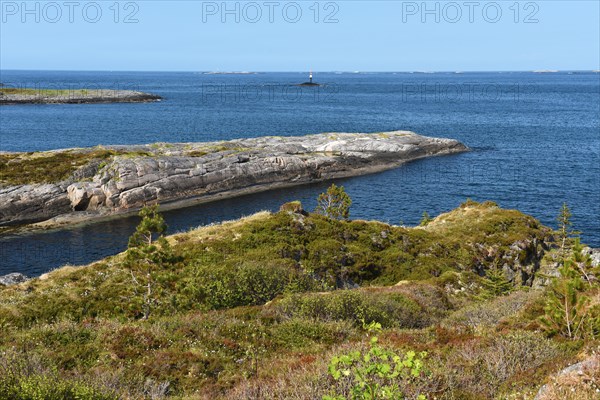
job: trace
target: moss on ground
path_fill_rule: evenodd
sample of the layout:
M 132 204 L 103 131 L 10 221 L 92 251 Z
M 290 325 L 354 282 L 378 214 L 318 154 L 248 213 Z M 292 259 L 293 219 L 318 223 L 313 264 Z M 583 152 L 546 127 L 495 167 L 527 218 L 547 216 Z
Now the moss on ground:
M 105 166 L 115 157 L 133 158 L 138 157 L 147 157 L 161 154 L 171 147 L 167 144 L 150 145 L 151 151 L 133 150 L 120 150 L 104 149 L 100 147 L 92 149 L 78 149 L 58 151 L 19 153 L 0 153 L 0 185 L 11 185 L 56 183 L 69 178 L 75 171 L 93 162 L 100 161 L 100 166 Z M 211 153 L 227 152 L 234 154 L 250 150 L 233 144 L 222 144 L 224 145 L 208 146 L 204 148 L 188 151 L 187 155 L 194 157 L 201 157 Z
M 78 169 L 95 161 L 102 161 L 105 165 L 112 158 L 116 156 L 133 157 L 150 156 L 150 153 L 139 151 L 125 151 L 101 149 L 95 149 L 90 151 L 74 150 L 51 152 L 9 153 L 0 154 L 0 184 L 10 185 L 56 183 L 69 178 Z

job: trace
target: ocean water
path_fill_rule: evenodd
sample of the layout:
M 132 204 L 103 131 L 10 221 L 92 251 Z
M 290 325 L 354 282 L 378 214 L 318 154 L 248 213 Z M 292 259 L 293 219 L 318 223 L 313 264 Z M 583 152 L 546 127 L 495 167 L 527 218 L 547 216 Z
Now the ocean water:
M 315 88 L 293 86 L 308 79 L 304 73 L 217 74 L 195 73 L 0 71 L 0 82 L 9 87 L 112 89 L 134 89 L 163 95 L 162 102 L 135 104 L 27 105 L 0 107 L 0 151 L 31 151 L 106 144 L 206 141 L 270 135 L 300 135 L 323 132 L 376 132 L 403 129 L 426 135 L 459 139 L 473 150 L 469 153 L 419 160 L 387 172 L 340 180 L 353 199 L 351 218 L 375 219 L 397 224 L 417 224 L 424 210 L 433 215 L 455 208 L 467 198 L 494 201 L 505 208 L 516 208 L 552 227 L 562 202 L 567 202 L 572 210 L 574 227 L 582 232 L 582 241 L 599 248 L 600 242 L 600 74 L 587 72 L 533 73 L 529 72 L 477 73 L 315 73 L 315 80 L 327 86 Z M 138 220 L 136 216 L 64 230 L 32 234 L 0 236 L 0 274 L 18 271 L 34 276 L 65 264 L 82 264 L 123 250 Z M 164 213 L 171 232 L 251 214 L 260 210 L 276 210 L 282 203 L 299 198 L 308 210 L 315 206 L 317 195 L 328 186 L 327 182 L 235 198 Z

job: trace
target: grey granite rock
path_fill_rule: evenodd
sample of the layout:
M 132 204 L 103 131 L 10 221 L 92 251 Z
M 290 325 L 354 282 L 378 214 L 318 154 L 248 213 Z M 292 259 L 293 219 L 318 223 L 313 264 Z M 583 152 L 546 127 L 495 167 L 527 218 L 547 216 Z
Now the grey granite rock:
M 594 248 L 586 247 L 583 249 L 583 253 L 590 256 L 592 266 L 597 268 L 600 264 L 600 249 L 598 248 Z
M 20 273 L 12 273 L 2 276 L 0 276 L 0 285 L 8 286 L 28 281 L 30 278 Z
M 396 167 L 405 162 L 425 157 L 463 152 L 468 148 L 456 140 L 425 137 L 406 131 L 396 131 L 376 134 L 332 133 L 293 137 L 264 137 L 223 142 L 113 146 L 107 148 L 135 154 L 116 156 L 104 163 L 81 168 L 66 181 L 53 184 L 0 187 L 0 225 L 22 224 L 47 220 L 56 216 L 79 212 L 111 214 L 137 209 L 147 204 L 159 202 L 164 205 L 185 200 L 200 200 L 217 195 L 221 197 L 336 178 L 360 175 Z M 89 151 L 88 148 L 73 151 Z

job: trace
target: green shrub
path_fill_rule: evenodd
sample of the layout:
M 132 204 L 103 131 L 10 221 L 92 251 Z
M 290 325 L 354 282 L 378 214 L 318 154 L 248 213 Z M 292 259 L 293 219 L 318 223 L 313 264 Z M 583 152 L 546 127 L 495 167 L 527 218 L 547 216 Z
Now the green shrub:
M 308 294 L 288 296 L 276 304 L 277 311 L 287 318 L 301 317 L 325 321 L 347 321 L 357 326 L 361 326 L 363 320 L 375 321 L 385 327 L 399 327 L 410 328 L 423 326 L 428 321 L 428 317 L 419 304 L 402 294 L 396 293 L 376 292 L 372 293 L 356 290 L 340 290 L 324 294 Z
M 12 351 L 0 353 L 0 398 L 14 400 L 115 400 L 119 397 L 105 389 L 101 389 L 90 383 L 80 380 L 61 377 L 55 369 L 49 368 L 41 362 L 39 357 L 31 354 L 16 353 Z
M 287 291 L 304 291 L 313 289 L 314 282 L 302 272 L 282 265 L 265 263 L 266 264 L 245 263 L 237 266 L 205 268 L 201 269 L 195 283 L 197 292 L 196 296 L 201 303 L 212 309 L 229 308 L 240 306 L 264 304 Z
M 401 356 L 379 345 L 377 336 L 371 336 L 369 350 L 365 352 L 356 351 L 333 357 L 328 365 L 328 371 L 335 382 L 332 389 L 333 394 L 323 396 L 323 400 L 370 400 L 383 399 L 400 400 L 405 399 L 403 384 L 420 376 L 423 365 L 423 359 L 428 353 L 422 352 L 417 355 L 414 351 L 409 351 Z M 381 325 L 373 322 L 366 327 L 373 335 L 381 332 Z M 419 394 L 416 400 L 425 400 L 426 396 Z
M 327 321 L 306 319 L 299 317 L 295 317 L 274 326 L 272 334 L 272 338 L 275 343 L 286 348 L 302 348 L 317 343 L 321 343 L 331 345 L 347 340 L 352 335 L 353 327 L 351 324 L 345 321 Z
M 506 296 L 502 296 L 486 302 L 480 303 L 470 304 L 455 312 L 444 321 L 442 325 L 450 327 L 462 326 L 470 328 L 487 328 L 496 326 L 501 323 L 505 319 L 519 315 L 528 304 L 533 302 L 540 297 L 540 292 L 534 292 L 518 291 Z M 527 320 L 525 317 L 521 319 Z

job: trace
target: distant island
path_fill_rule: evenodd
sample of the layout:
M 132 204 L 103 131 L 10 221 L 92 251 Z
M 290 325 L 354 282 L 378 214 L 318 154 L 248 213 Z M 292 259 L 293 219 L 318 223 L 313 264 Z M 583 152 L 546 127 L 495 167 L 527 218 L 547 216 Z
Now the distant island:
M 157 95 L 137 91 L 125 90 L 95 89 L 54 89 L 20 88 L 11 88 L 4 86 L 0 86 L 0 105 L 33 104 L 72 104 L 95 103 L 123 103 L 160 101 L 162 98 Z
M 257 73 L 258 72 L 242 71 L 210 71 L 206 72 L 203 72 L 203 74 L 208 75 L 256 75 Z
M 292 137 L 264 137 L 205 143 L 164 143 L 145 145 L 112 146 L 27 153 L 0 153 L 0 226 L 19 225 L 43 222 L 41 228 L 134 211 L 148 203 L 161 202 L 165 208 L 174 208 L 244 194 L 338 178 L 362 175 L 393 168 L 406 162 L 426 157 L 468 151 L 467 147 L 456 140 L 426 137 L 407 131 L 368 133 L 329 133 Z

